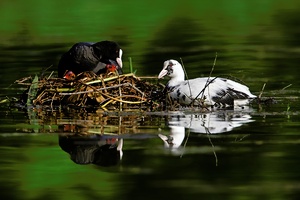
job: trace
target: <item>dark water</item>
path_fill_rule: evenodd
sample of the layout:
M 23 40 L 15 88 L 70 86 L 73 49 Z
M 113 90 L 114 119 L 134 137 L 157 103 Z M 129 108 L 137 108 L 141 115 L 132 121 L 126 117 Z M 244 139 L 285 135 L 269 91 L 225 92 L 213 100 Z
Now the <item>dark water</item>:
M 13 82 L 20 78 L 40 73 L 42 69 L 50 66 L 55 71 L 60 55 L 74 43 L 80 41 L 116 40 L 124 51 L 124 71 L 129 72 L 128 56 L 132 58 L 134 68 L 138 76 L 157 76 L 165 59 L 182 59 L 189 77 L 207 76 L 210 72 L 217 53 L 217 62 L 212 75 L 236 77 L 246 83 L 257 96 L 266 83 L 262 97 L 272 97 L 277 103 L 273 105 L 254 106 L 240 110 L 218 110 L 208 113 L 191 110 L 172 112 L 87 112 L 83 110 L 71 110 L 67 113 L 52 112 L 38 108 L 23 112 L 9 108 L 7 103 L 0 103 L 0 195 L 1 199 L 151 199 L 159 198 L 198 199 L 298 199 L 300 194 L 299 160 L 300 136 L 299 98 L 300 28 L 300 4 L 297 0 L 279 1 L 167 1 L 56 1 L 42 2 L 33 0 L 24 2 L 2 1 L 0 8 L 0 57 L 1 71 L 0 76 L 1 100 L 18 96 L 23 90 Z

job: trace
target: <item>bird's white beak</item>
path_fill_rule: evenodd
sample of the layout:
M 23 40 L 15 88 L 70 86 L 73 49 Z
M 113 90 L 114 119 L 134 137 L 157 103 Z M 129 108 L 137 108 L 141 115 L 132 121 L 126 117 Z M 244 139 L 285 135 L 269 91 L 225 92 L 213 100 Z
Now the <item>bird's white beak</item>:
M 122 60 L 122 56 L 123 52 L 121 48 L 119 51 L 119 56 L 120 57 L 116 58 L 116 60 L 120 68 L 122 68 L 123 65 Z
M 168 71 L 164 69 L 159 73 L 158 78 L 159 79 L 160 79 L 167 75 Z
M 163 70 L 159 73 L 158 78 L 159 79 L 160 79 L 167 75 L 168 71 L 169 70 L 166 70 L 169 64 L 169 60 L 168 60 L 164 62 Z

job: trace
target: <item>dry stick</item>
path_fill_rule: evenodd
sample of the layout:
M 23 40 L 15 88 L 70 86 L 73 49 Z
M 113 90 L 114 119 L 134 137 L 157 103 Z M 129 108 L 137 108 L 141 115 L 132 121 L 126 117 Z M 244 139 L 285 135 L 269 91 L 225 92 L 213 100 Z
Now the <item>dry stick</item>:
M 94 86 L 90 85 L 88 85 L 85 83 L 81 81 L 79 81 L 80 83 L 87 86 L 88 87 L 92 88 L 94 93 L 95 90 L 97 90 Z M 105 94 L 99 91 L 98 91 L 101 95 L 105 96 Z M 106 87 L 104 87 L 104 91 L 108 92 L 106 90 Z M 104 84 L 102 77 L 101 79 L 102 83 Z M 82 103 L 84 102 L 82 102 L 78 105 L 82 104 L 83 105 Z M 114 99 L 110 97 L 108 97 L 111 99 Z
M 44 91 L 36 97 L 35 102 L 41 102 L 44 95 L 45 95 L 45 91 Z
M 203 125 L 202 125 L 205 129 L 205 131 L 208 137 L 210 143 L 213 149 L 213 151 L 215 158 L 216 166 L 218 166 L 218 159 L 217 155 L 215 151 L 215 147 L 212 142 L 210 137 L 210 133 L 211 134 L 208 127 L 209 127 L 209 124 L 207 128 L 205 125 L 203 124 L 205 124 L 203 120 L 205 119 L 203 117 L 202 119 Z
M 122 123 L 121 124 L 122 120 L 122 117 L 119 112 L 118 116 L 119 114 L 119 118 L 118 123 L 119 121 L 118 128 L 118 135 L 120 135 L 122 131 L 122 127 L 121 129 Z
M 187 137 L 183 146 L 184 150 L 185 148 L 187 143 L 190 135 L 190 128 L 189 126 L 188 131 Z M 192 120 L 193 120 L 191 116 L 190 125 L 191 125 Z M 181 159 L 183 155 L 183 152 L 180 157 Z
M 120 84 L 120 78 L 121 76 L 123 77 L 134 76 L 133 74 L 129 74 L 124 76 L 124 75 L 119 76 L 119 74 L 117 77 L 119 81 L 119 85 L 115 86 L 106 87 L 98 89 L 91 85 L 90 84 L 96 83 L 100 81 L 94 81 L 88 83 L 80 82 L 81 83 L 86 86 L 91 88 L 94 90 L 83 91 L 79 92 L 67 93 L 59 93 L 59 95 L 67 95 L 82 94 L 91 93 L 96 91 L 105 96 L 109 97 L 109 98 L 114 100 L 120 102 L 120 107 L 122 103 L 135 104 L 137 104 L 142 103 L 146 101 L 143 97 L 144 97 L 144 93 L 142 92 L 137 88 L 131 84 L 129 83 Z M 132 96 L 130 97 L 139 98 L 143 100 L 141 101 L 134 101 L 136 102 L 128 101 L 123 101 L 121 95 L 122 97 L 122 94 L 120 90 L 121 89 L 120 86 L 130 86 L 137 90 L 138 92 L 142 94 L 142 98 L 141 98 L 137 96 Z M 116 98 L 110 96 L 99 91 L 103 90 L 107 91 L 105 90 L 112 88 L 116 88 L 119 87 L 120 96 Z M 104 83 L 106 81 L 112 80 L 117 78 L 110 79 L 112 78 L 107 78 L 109 79 L 104 79 Z M 112 102 L 110 101 L 106 103 L 105 106 Z M 103 82 L 103 80 L 101 80 L 102 84 Z M 121 98 L 121 100 L 117 99 L 120 98 Z M 127 94 L 126 96 L 128 96 Z
M 43 69 L 40 77 L 40 79 L 47 70 L 48 72 L 48 68 L 49 69 L 54 65 L 51 65 L 45 69 Z M 53 73 L 53 72 L 52 71 L 52 73 Z
M 207 82 L 203 89 L 199 92 L 199 94 L 195 97 L 191 103 L 192 105 L 196 99 L 200 96 L 201 93 L 202 95 L 201 99 L 203 99 L 205 89 L 210 85 L 208 84 L 212 84 L 210 83 L 215 82 L 213 81 L 219 77 L 216 77 L 210 80 L 209 79 L 208 77 Z
M 242 141 L 245 138 L 251 135 L 250 134 L 248 134 L 242 137 L 242 138 L 239 138 L 239 139 L 237 138 L 235 140 L 236 143 L 237 141 Z M 237 139 L 238 139 L 238 140 Z
M 136 87 L 130 83 L 127 83 L 129 84 L 127 85 L 132 87 L 140 93 L 141 93 L 143 98 L 144 98 L 145 95 L 144 92 L 143 92 Z
M 266 84 L 265 82 L 258 97 L 258 99 L 261 99 L 262 94 L 264 90 Z
M 119 111 L 122 111 L 122 98 L 121 99 L 121 101 L 119 103 L 120 107 L 119 105 Z M 119 87 L 119 97 L 121 97 L 122 97 L 122 95 L 121 87 Z M 119 78 L 118 79 L 119 85 L 121 82 L 120 77 L 118 73 L 118 71 L 116 71 L 116 75 L 117 74 Z
M 115 100 L 110 99 L 109 101 L 102 105 L 101 104 L 101 108 L 107 110 L 105 107 L 109 104 L 113 102 Z
M 208 83 L 213 71 L 216 64 L 217 56 L 217 51 L 216 53 L 213 65 L 209 75 L 209 79 L 208 77 L 206 84 L 205 83 L 205 87 L 209 85 L 210 83 L 208 85 Z M 203 98 L 204 94 L 204 93 L 203 91 L 201 98 Z
M 137 88 L 130 83 L 124 83 L 122 84 L 117 85 L 113 86 L 110 86 L 105 88 L 101 88 L 93 90 L 81 91 L 81 92 L 65 93 L 59 93 L 59 95 L 67 95 L 80 94 L 91 93 L 97 91 L 101 91 L 103 90 L 117 88 L 123 86 L 130 86 L 137 90 L 139 92 L 143 95 L 145 94 L 142 92 Z M 51 91 L 50 89 L 49 91 Z
M 187 143 L 190 135 L 190 128 L 188 128 L 188 130 L 187 137 L 183 146 L 183 149 L 185 149 Z M 184 157 L 183 156 L 183 151 L 182 154 L 181 153 L 180 158 Z
M 99 92 L 100 94 L 109 98 L 116 101 L 124 103 L 133 104 L 137 104 L 145 102 L 145 100 L 143 101 L 134 101 L 136 102 L 132 101 L 127 101 L 123 100 L 122 101 L 122 96 L 117 97 L 113 97 L 104 93 L 100 92 Z M 141 98 L 137 96 L 136 96 L 136 98 Z M 128 95 L 124 96 L 123 97 L 128 97 L 126 96 Z M 117 98 L 121 98 L 121 100 L 119 99 Z
M 216 166 L 218 166 L 218 159 L 217 155 L 215 151 L 215 146 L 213 144 L 209 135 L 210 135 L 210 133 L 207 127 L 205 127 L 206 133 L 208 137 L 210 143 L 213 149 L 213 151 L 215 158 Z
M 100 76 L 100 78 L 102 82 L 103 88 L 105 88 L 104 91 L 105 92 L 107 93 L 106 86 L 104 81 L 102 77 L 102 73 Z
M 204 92 L 205 90 L 209 85 L 210 84 L 217 78 L 219 77 L 215 77 L 214 79 L 210 80 L 210 78 L 215 66 L 217 58 L 217 51 L 216 54 L 213 65 L 208 78 L 206 83 L 204 87 L 199 93 L 193 100 L 191 103 L 192 105 L 196 99 L 201 95 L 199 94 L 202 94 L 201 98 L 202 100 L 204 96 Z
M 22 78 L 15 81 L 14 83 L 16 83 L 22 85 L 30 86 L 32 83 L 26 83 L 25 81 L 31 80 L 33 78 L 30 76 L 28 77 Z
M 146 101 L 146 99 L 145 99 L 142 97 L 141 97 L 134 95 L 123 95 L 122 96 L 114 97 L 118 99 L 119 98 L 123 98 L 121 97 L 126 98 L 134 98 L 141 99 L 141 101 Z
M 288 85 L 281 89 L 282 90 L 284 90 L 289 87 L 293 85 L 291 84 Z
M 52 98 L 51 104 L 50 105 L 52 113 L 53 111 L 53 102 L 56 95 L 56 94 L 55 92 Z
M 47 80 L 49 80 L 50 77 L 51 79 L 51 77 L 54 72 L 53 70 L 49 76 L 48 76 Z
M 213 65 L 209 75 L 210 78 L 211 76 L 213 71 L 216 64 L 217 58 L 217 51 L 216 53 Z
M 97 91 L 101 91 L 107 89 L 111 89 L 119 87 L 123 85 L 125 84 L 123 84 L 121 85 L 117 85 L 104 88 L 100 88 L 95 90 L 89 90 L 77 92 L 70 93 L 66 93 L 60 92 L 59 95 L 67 96 L 67 95 L 82 94 L 91 93 Z M 50 92 L 52 91 L 50 90 L 49 90 Z
M 113 80 L 120 78 L 127 77 L 133 77 L 137 79 L 135 75 L 132 73 L 128 74 L 125 74 L 117 76 L 106 78 L 102 80 L 105 82 Z M 99 80 L 95 80 L 93 81 L 87 82 L 86 84 L 88 85 L 101 82 L 103 81 Z

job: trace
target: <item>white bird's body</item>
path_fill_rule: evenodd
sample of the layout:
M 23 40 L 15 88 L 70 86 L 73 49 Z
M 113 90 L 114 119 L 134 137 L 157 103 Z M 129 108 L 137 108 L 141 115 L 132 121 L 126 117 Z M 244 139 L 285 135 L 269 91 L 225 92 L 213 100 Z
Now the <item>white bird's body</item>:
M 184 79 L 184 73 L 183 69 L 181 65 L 178 61 L 174 60 L 168 60 L 164 62 L 164 66 L 158 77 L 159 78 L 163 78 L 165 75 L 171 78 L 167 84 L 166 87 L 167 90 L 171 99 L 177 102 L 182 105 L 214 105 L 233 106 L 237 101 L 239 105 L 244 105 L 248 104 L 250 99 L 256 98 L 256 96 L 252 94 L 247 86 L 241 84 L 231 80 L 223 78 L 215 77 L 210 77 L 198 78 L 187 80 Z

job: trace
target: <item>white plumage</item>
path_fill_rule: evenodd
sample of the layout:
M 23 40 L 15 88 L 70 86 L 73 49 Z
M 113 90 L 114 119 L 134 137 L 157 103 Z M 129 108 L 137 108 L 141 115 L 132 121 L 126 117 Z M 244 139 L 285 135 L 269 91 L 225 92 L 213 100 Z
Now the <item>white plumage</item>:
M 241 84 L 231 80 L 223 78 L 215 77 L 208 77 L 185 80 L 185 75 L 183 69 L 181 65 L 178 61 L 174 60 L 167 60 L 164 63 L 163 70 L 159 73 L 158 78 L 162 78 L 166 76 L 170 77 L 170 79 L 166 86 L 167 91 L 169 94 L 172 100 L 176 101 L 182 105 L 215 105 L 232 106 L 236 104 L 236 103 L 241 106 L 248 104 L 250 99 L 256 98 L 256 96 L 252 94 L 247 86 Z

